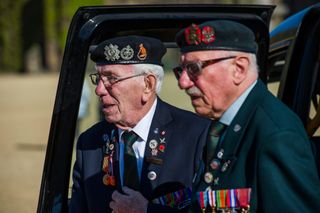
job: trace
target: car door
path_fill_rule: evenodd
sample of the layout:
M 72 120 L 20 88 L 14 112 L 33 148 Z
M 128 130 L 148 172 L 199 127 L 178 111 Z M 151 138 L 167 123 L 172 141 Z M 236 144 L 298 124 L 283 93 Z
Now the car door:
M 72 168 L 72 158 L 80 99 L 86 72 L 88 69 L 88 57 L 91 47 L 108 38 L 132 34 L 149 36 L 157 38 L 163 41 L 167 48 L 177 49 L 174 38 L 175 34 L 182 28 L 194 23 L 198 24 L 205 21 L 217 19 L 226 19 L 238 21 L 250 27 L 255 33 L 256 39 L 259 46 L 258 58 L 258 62 L 261 68 L 260 77 L 263 81 L 266 81 L 266 67 L 269 42 L 269 23 L 274 6 L 252 5 L 213 5 L 209 4 L 203 5 L 142 5 L 118 6 L 80 7 L 74 16 L 69 29 L 61 70 L 52 119 L 43 173 L 38 206 L 38 212 L 68 212 L 68 194 L 70 182 L 70 171 Z
M 320 136 L 318 129 L 320 125 L 320 107 L 319 103 L 320 87 L 319 63 L 320 61 L 320 2 L 299 12 L 283 22 L 271 32 L 270 37 L 271 41 L 270 44 L 268 70 L 267 76 L 269 82 L 279 81 L 279 89 L 277 93 L 278 98 L 284 102 L 288 106 L 300 117 L 310 137 L 316 136 Z

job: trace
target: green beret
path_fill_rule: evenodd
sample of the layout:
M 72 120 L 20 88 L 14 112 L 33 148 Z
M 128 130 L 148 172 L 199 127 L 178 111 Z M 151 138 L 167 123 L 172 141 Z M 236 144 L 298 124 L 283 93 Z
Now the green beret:
M 225 20 L 217 20 L 205 22 L 199 25 L 193 24 L 177 33 L 176 37 L 176 41 L 182 53 L 190 52 L 194 51 L 213 50 L 220 50 L 239 51 L 253 53 L 257 53 L 258 44 L 255 41 L 255 37 L 253 33 L 249 28 L 244 25 L 237 22 Z
M 154 38 L 148 37 L 131 35 L 133 36 L 129 36 L 117 37 L 110 39 L 104 41 L 97 45 L 97 47 L 91 51 L 91 60 L 95 62 L 100 65 L 117 64 L 151 64 L 162 65 L 161 60 L 162 56 L 166 53 L 166 48 L 160 40 Z

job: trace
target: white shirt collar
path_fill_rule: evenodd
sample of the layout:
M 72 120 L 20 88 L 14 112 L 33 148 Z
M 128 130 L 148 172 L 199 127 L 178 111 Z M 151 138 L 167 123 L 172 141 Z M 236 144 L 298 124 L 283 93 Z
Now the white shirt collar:
M 152 106 L 148 112 L 137 124 L 132 130 L 144 141 L 147 141 L 149 132 L 151 125 L 152 120 L 155 113 L 157 103 L 157 99 L 156 98 Z
M 138 122 L 134 128 L 130 129 L 130 130 L 135 132 L 140 138 L 141 139 L 146 142 L 147 141 L 149 132 L 151 125 L 152 120 L 155 113 L 157 102 L 157 98 L 156 98 L 152 106 L 146 115 Z M 123 130 L 121 129 L 119 129 L 119 135 L 122 135 Z M 139 138 L 138 141 L 140 141 Z
M 224 112 L 222 116 L 219 120 L 220 122 L 229 126 L 239 110 L 242 105 L 249 94 L 250 92 L 253 88 L 257 82 L 257 79 L 252 85 L 248 87 L 242 95 L 236 99 L 228 109 Z

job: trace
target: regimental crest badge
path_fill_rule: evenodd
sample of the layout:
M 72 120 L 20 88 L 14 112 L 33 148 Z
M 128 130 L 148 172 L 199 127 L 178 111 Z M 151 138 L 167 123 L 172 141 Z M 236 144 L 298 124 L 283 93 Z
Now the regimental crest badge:
M 193 23 L 190 27 L 186 28 L 184 34 L 185 32 L 185 38 L 188 45 L 192 44 L 197 45 L 201 43 L 201 29 L 197 26 L 199 25 L 194 24 Z
M 139 46 L 139 51 L 137 55 L 137 57 L 141 60 L 145 60 L 147 57 L 147 51 L 143 44 L 141 43 Z
M 104 53 L 106 60 L 110 61 L 114 61 L 119 59 L 120 57 L 120 52 L 117 45 L 109 44 L 109 47 L 107 44 L 104 49 L 105 49 Z
M 129 60 L 133 58 L 134 54 L 134 50 L 132 49 L 130 45 L 127 45 L 127 46 L 121 49 L 120 54 L 121 58 L 125 60 Z
M 215 32 L 213 28 L 209 26 L 205 26 L 202 28 L 202 32 L 201 41 L 207 44 L 212 43 L 214 40 L 215 42 Z

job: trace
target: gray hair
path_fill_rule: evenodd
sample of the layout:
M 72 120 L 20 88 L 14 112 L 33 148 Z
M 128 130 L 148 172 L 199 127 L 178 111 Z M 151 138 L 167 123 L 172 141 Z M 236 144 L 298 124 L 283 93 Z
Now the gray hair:
M 255 72 L 259 72 L 259 68 L 257 63 L 257 59 L 256 55 L 252 53 L 248 53 L 236 51 L 224 51 L 223 50 L 225 58 L 226 57 L 228 56 L 232 56 L 236 55 L 234 56 L 241 54 L 246 54 L 249 59 L 250 63 L 249 66 L 249 70 Z
M 161 89 L 162 85 L 164 76 L 164 72 L 163 67 L 159 65 L 149 64 L 133 64 L 133 69 L 136 74 L 140 74 L 142 73 L 149 74 L 153 74 L 156 78 L 156 92 L 159 96 Z

